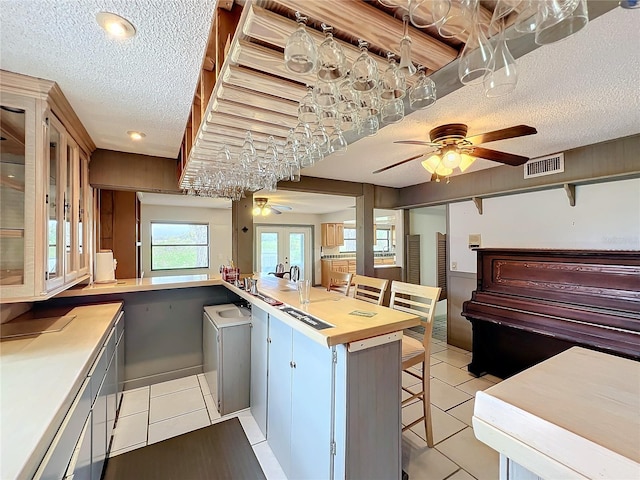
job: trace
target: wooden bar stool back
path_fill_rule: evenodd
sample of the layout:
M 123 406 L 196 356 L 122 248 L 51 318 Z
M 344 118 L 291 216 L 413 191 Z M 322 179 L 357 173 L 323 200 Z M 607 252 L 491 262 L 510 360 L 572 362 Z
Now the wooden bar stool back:
M 355 275 L 353 278 L 354 298 L 379 305 L 381 306 L 390 280 L 374 278 L 360 275 Z
M 329 274 L 329 282 L 327 287 L 327 291 L 335 291 L 343 293 L 348 296 L 350 291 L 353 274 L 345 272 L 331 271 Z
M 390 308 L 420 316 L 421 322 L 424 327 L 424 336 L 422 342 L 404 334 L 402 338 L 402 370 L 420 380 L 422 387 L 420 392 L 415 393 L 405 387 L 401 389 L 408 393 L 409 397 L 402 401 L 402 406 L 417 398 L 423 401 L 423 416 L 403 427 L 404 431 L 424 420 L 427 445 L 433 448 L 433 438 L 430 403 L 430 353 L 432 330 L 436 304 L 440 296 L 441 288 L 404 283 L 404 282 L 393 281 L 391 287 Z M 422 374 L 415 369 L 410 368 L 422 363 Z

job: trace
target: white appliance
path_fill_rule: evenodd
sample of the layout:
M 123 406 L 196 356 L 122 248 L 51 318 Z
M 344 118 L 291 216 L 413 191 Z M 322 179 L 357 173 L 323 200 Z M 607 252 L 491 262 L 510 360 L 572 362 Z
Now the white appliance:
M 214 404 L 222 416 L 249 407 L 250 401 L 250 365 L 251 313 L 248 309 L 231 304 L 204 307 L 203 324 L 203 372 L 213 397 Z
M 110 250 L 101 250 L 96 253 L 94 275 L 94 283 L 115 283 L 115 270 L 117 266 L 117 261 L 113 257 L 113 252 Z

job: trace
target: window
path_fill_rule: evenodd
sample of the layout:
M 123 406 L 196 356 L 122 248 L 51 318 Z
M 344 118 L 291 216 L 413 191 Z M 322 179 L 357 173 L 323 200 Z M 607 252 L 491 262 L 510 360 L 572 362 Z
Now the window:
M 340 252 L 356 252 L 356 228 L 350 228 L 344 227 L 344 244 L 338 248 Z
M 389 252 L 391 245 L 391 229 L 376 229 L 376 243 L 373 251 Z
M 209 267 L 209 228 L 207 224 L 169 223 L 151 222 L 151 270 L 192 269 Z

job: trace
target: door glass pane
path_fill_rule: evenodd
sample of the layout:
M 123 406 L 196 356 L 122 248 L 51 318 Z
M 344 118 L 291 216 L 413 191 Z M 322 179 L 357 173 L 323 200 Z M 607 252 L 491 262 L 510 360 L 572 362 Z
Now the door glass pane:
M 25 111 L 7 106 L 2 106 L 0 113 L 1 138 L 0 143 L 0 191 L 0 285 L 24 285 L 24 262 L 25 254 L 24 250 L 25 198 Z
M 48 205 L 48 263 L 47 268 L 49 280 L 60 276 L 60 271 L 58 251 L 58 209 L 62 207 L 58 197 L 58 190 L 59 176 L 58 167 L 61 155 L 60 148 L 60 134 L 52 125 L 49 130 L 49 145 L 50 147 Z
M 274 232 L 262 232 L 260 235 L 260 265 L 261 273 L 275 272 L 276 266 L 279 263 L 278 258 L 278 234 Z
M 72 210 L 71 206 L 72 202 L 73 168 L 74 150 L 72 146 L 67 146 L 66 171 L 66 178 L 63 209 L 65 245 L 65 258 L 66 272 L 69 272 L 73 270 L 71 250 L 72 236 L 71 220 Z
M 304 260 L 305 256 L 304 245 L 304 240 L 305 236 L 304 233 L 289 233 L 289 251 L 290 265 L 300 267 L 300 278 L 305 278 L 304 271 Z
M 78 201 L 78 242 L 79 264 L 79 268 L 84 268 L 86 265 L 86 257 L 83 249 L 84 241 L 84 231 L 83 226 L 85 211 L 84 199 L 85 193 L 85 185 L 86 163 L 84 159 L 80 159 L 79 168 L 79 178 Z

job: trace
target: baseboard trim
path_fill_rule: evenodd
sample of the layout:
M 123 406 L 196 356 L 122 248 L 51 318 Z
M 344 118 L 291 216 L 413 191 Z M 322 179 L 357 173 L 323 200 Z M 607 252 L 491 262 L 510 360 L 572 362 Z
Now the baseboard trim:
M 203 366 L 201 365 L 194 366 L 153 375 L 126 380 L 124 383 L 124 391 L 135 389 L 180 378 L 203 373 Z

